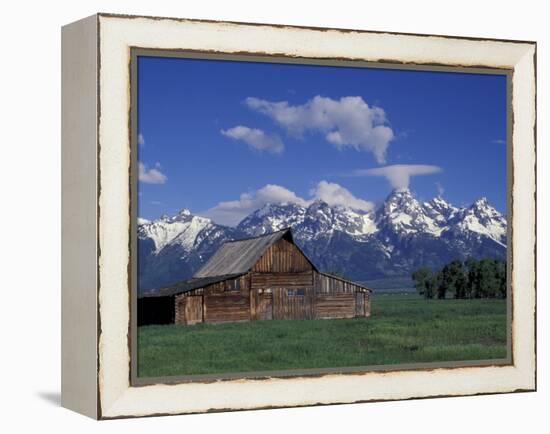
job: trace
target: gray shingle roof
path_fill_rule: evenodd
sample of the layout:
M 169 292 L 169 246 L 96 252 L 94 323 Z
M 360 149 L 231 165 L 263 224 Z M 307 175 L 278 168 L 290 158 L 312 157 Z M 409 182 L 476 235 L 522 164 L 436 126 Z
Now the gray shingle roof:
M 287 234 L 291 237 L 290 229 L 286 229 L 258 237 L 247 239 L 227 242 L 221 246 L 219 250 L 194 274 L 193 278 L 199 278 L 233 274 L 242 274 L 248 272 L 270 246 Z
M 160 288 L 150 290 L 140 295 L 140 298 L 169 296 L 183 293 L 212 284 L 241 276 L 243 273 L 239 274 L 235 274 L 218 276 L 201 278 L 193 278 L 188 280 L 175 283 L 175 284 Z
M 318 273 L 321 275 L 329 277 L 333 279 L 357 286 L 367 290 L 372 293 L 373 289 L 366 286 L 364 284 L 349 280 L 344 278 L 330 273 L 324 272 L 319 271 Z

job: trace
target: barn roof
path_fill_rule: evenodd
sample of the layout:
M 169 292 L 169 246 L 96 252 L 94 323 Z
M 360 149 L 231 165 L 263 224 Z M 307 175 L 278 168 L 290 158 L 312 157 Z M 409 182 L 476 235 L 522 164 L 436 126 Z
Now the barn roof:
M 220 248 L 195 274 L 193 278 L 199 278 L 219 276 L 233 274 L 243 274 L 249 271 L 265 252 L 269 247 L 284 237 L 294 244 L 290 227 L 273 233 L 252 238 L 226 242 Z M 318 271 L 313 263 L 308 259 L 314 269 Z
M 193 278 L 185 281 L 181 281 L 165 287 L 150 290 L 140 295 L 140 298 L 169 296 L 186 292 L 212 284 L 241 276 L 243 273 L 238 274 L 233 274 L 200 278 Z
M 367 290 L 372 293 L 373 289 L 364 285 L 364 284 L 349 280 L 331 273 L 325 272 L 319 272 L 321 271 L 317 272 L 321 275 L 350 284 L 364 289 Z

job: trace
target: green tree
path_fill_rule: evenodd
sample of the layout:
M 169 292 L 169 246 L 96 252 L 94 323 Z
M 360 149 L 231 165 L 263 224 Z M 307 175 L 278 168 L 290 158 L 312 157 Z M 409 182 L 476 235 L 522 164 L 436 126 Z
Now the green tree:
M 422 267 L 412 273 L 412 278 L 414 282 L 414 285 L 419 294 L 425 297 L 430 299 L 434 297 L 435 293 L 436 287 L 437 286 L 435 281 L 436 277 L 432 271 L 429 267 Z
M 498 262 L 497 271 L 497 277 L 499 281 L 499 287 L 498 292 L 500 297 L 502 298 L 506 298 L 507 296 L 507 265 L 505 261 L 500 261 Z
M 434 272 L 427 267 L 422 267 L 415 271 L 412 275 L 417 291 L 426 298 L 435 298 L 443 299 L 452 293 L 456 299 L 473 298 L 507 298 L 507 269 L 506 262 L 490 258 L 485 258 L 478 260 L 469 257 L 466 261 L 454 260 L 444 266 L 439 271 Z
M 448 291 L 454 294 L 455 298 L 465 298 L 466 290 L 466 278 L 462 261 L 458 260 L 453 260 L 443 268 L 442 273 L 442 277 L 446 282 Z
M 482 269 L 480 261 L 478 261 L 470 257 L 467 261 L 468 275 L 467 279 L 468 283 L 468 290 L 470 297 L 468 298 L 481 298 L 484 296 L 485 292 L 483 284 L 483 276 Z
M 467 275 L 467 292 L 469 292 L 471 298 L 493 298 L 498 297 L 505 298 L 507 289 L 506 262 L 490 258 L 484 258 L 480 260 L 475 260 L 470 258 L 466 261 Z
M 461 281 L 461 277 L 463 273 L 462 269 L 463 267 L 462 262 L 458 260 L 454 260 L 444 266 L 438 273 L 438 286 L 437 290 L 438 298 L 445 299 L 448 293 L 454 294 L 456 298 L 462 298 L 462 294 L 464 291 Z

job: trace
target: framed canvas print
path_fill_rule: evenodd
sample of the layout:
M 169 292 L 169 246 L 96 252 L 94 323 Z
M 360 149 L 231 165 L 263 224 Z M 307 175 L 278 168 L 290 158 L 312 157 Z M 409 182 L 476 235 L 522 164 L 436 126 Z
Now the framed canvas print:
M 536 44 L 529 42 L 98 14 L 62 28 L 63 239 L 62 244 L 62 404 L 96 419 L 529 391 L 536 389 L 535 294 L 535 131 Z

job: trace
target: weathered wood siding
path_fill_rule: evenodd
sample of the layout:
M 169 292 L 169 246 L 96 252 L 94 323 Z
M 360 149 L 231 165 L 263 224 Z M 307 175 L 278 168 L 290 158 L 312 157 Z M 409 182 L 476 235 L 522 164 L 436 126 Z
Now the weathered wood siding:
M 235 279 L 231 279 L 210 285 L 204 288 L 204 316 L 205 322 L 214 323 L 232 321 L 241 321 L 250 320 L 250 276 L 247 274 Z
M 273 295 L 272 291 L 265 291 L 256 289 L 252 289 L 250 293 L 250 298 L 251 320 L 268 320 L 273 319 Z
M 371 309 L 372 295 L 370 292 L 366 292 L 365 295 L 365 317 L 370 317 L 371 313 Z
M 365 316 L 365 294 L 361 292 L 356 292 L 355 295 L 355 316 Z
M 250 301 L 248 296 L 244 296 L 239 293 L 227 294 L 212 294 L 205 296 L 205 304 L 204 308 L 205 314 L 205 322 L 212 323 L 240 321 L 245 321 L 250 320 Z
M 310 271 L 313 269 L 312 265 L 296 246 L 286 239 L 282 238 L 267 249 L 257 262 L 252 269 L 253 272 L 268 273 L 296 273 Z
M 250 320 L 250 275 L 244 275 L 235 279 L 230 279 L 193 290 L 187 293 L 176 296 L 175 303 L 175 322 L 178 324 L 194 324 L 203 321 L 209 323 Z M 197 299 L 201 299 L 200 311 L 201 321 L 198 320 L 199 308 L 196 304 Z
M 273 288 L 273 319 L 277 319 L 281 320 L 288 319 L 313 319 L 314 315 L 314 296 L 313 287 L 303 288 L 295 290 L 289 290 L 285 288 Z M 299 292 L 299 294 L 295 294 L 295 292 Z
M 186 324 L 190 325 L 203 322 L 203 296 L 191 296 L 186 298 L 185 308 L 185 312 Z
M 304 287 L 309 287 L 313 286 L 313 275 L 311 271 L 305 271 L 307 272 L 287 273 L 262 273 L 254 272 L 251 276 L 251 289 L 265 289 L 277 287 L 285 287 L 289 288 Z
M 361 286 L 337 277 L 316 272 L 302 253 L 289 241 L 281 239 L 267 250 L 249 273 L 240 277 L 219 282 L 205 286 L 175 297 L 175 322 L 179 324 L 193 324 L 203 321 L 209 323 L 278 319 L 348 318 L 366 316 L 370 316 L 370 292 Z
M 323 294 L 346 293 L 353 293 L 357 291 L 364 291 L 364 289 L 360 286 L 347 281 L 341 279 L 335 276 L 329 276 L 313 271 L 314 282 L 315 292 Z
M 180 294 L 175 297 L 175 323 L 178 324 L 190 325 L 203 322 L 203 296 L 201 295 Z
M 315 318 L 321 319 L 322 318 L 351 318 L 355 317 L 356 306 L 355 303 L 355 293 L 340 293 L 338 294 L 316 294 L 315 307 Z

